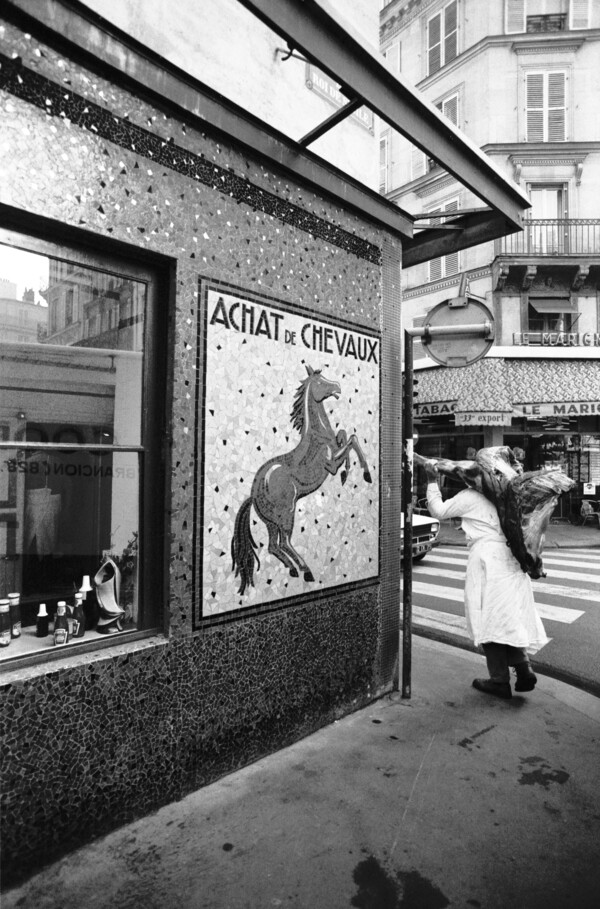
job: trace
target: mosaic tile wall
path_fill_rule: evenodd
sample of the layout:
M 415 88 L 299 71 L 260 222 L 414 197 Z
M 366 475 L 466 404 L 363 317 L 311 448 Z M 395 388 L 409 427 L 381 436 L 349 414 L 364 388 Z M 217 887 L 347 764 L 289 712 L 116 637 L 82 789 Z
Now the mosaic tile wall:
M 2 850 L 5 881 L 13 880 L 86 840 L 146 812 L 290 742 L 389 688 L 394 667 L 391 659 L 396 565 L 386 565 L 393 511 L 397 506 L 394 452 L 387 452 L 382 484 L 381 566 L 389 589 L 383 601 L 378 583 L 341 594 L 334 589 L 320 599 L 194 632 L 192 618 L 194 562 L 195 451 L 203 445 L 193 392 L 196 381 L 200 276 L 272 295 L 277 299 L 386 337 L 381 367 L 388 378 L 394 371 L 396 328 L 386 338 L 393 290 L 382 308 L 381 231 L 259 163 L 151 106 L 7 23 L 0 23 L 0 160 L 3 171 L 1 203 L 127 244 L 176 259 L 175 331 L 170 586 L 167 636 L 46 666 L 16 670 L 4 678 L 1 690 L 4 777 Z M 394 249 L 390 273 L 399 276 L 399 249 Z M 384 402 L 381 419 L 385 425 L 390 410 Z M 381 659 L 382 629 L 387 656 Z

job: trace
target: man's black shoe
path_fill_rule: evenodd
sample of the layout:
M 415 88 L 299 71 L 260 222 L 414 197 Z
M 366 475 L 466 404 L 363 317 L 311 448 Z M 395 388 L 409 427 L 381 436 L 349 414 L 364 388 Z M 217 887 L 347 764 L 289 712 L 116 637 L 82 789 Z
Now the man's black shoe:
M 490 679 L 484 679 L 476 678 L 472 683 L 474 688 L 478 690 L 504 699 L 508 699 L 512 698 L 512 691 L 509 683 L 496 682 Z
M 522 692 L 532 691 L 534 689 L 537 682 L 537 677 L 529 664 L 524 664 L 523 666 L 519 665 L 515 668 L 517 679 L 515 685 L 515 691 Z

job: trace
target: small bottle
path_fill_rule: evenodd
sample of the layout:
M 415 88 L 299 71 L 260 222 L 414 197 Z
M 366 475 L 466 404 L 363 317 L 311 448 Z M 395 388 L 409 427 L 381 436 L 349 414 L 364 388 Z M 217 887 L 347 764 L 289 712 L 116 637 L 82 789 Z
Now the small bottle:
M 17 638 L 21 636 L 22 628 L 20 602 L 20 593 L 16 592 L 8 593 L 8 597 L 10 605 L 11 633 L 12 638 Z
M 10 603 L 8 599 L 0 599 L 0 646 L 5 647 L 11 643 L 11 631 L 10 608 Z
M 66 601 L 59 601 L 57 607 L 57 611 L 54 624 L 54 645 L 63 645 L 67 643 L 69 639 L 68 621 L 66 611 Z
M 45 603 L 40 603 L 36 621 L 36 636 L 39 638 L 46 637 L 49 632 L 49 616 L 48 616 Z
M 85 620 L 85 615 L 83 607 L 83 593 L 79 592 L 75 594 L 75 602 L 73 610 L 73 637 L 79 638 L 84 636 L 86 623 Z

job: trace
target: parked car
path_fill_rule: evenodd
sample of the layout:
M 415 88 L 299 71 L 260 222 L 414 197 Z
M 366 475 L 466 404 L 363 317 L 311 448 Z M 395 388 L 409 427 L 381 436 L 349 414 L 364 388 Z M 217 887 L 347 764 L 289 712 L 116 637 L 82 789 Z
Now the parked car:
M 413 561 L 419 561 L 423 559 L 428 552 L 432 549 L 440 530 L 440 522 L 427 514 L 419 514 L 413 513 L 412 522 L 412 555 Z M 404 516 L 402 513 L 401 529 L 401 554 L 403 558 L 404 546 Z

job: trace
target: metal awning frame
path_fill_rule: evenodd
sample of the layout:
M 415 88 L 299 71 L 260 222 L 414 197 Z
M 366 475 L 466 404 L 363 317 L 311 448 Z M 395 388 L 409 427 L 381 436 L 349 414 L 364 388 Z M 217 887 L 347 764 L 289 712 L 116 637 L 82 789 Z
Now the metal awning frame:
M 336 80 L 347 97 L 367 107 L 434 160 L 485 203 L 492 210 L 458 217 L 452 221 L 452 235 L 441 230 L 439 225 L 419 232 L 403 244 L 403 267 L 411 265 L 515 232 L 522 229 L 523 211 L 531 206 L 525 194 L 494 167 L 482 151 L 463 134 L 413 87 L 388 69 L 377 49 L 366 46 L 364 39 L 346 23 L 341 23 L 337 11 L 325 0 L 240 0 L 238 1 L 287 42 L 289 48 L 300 53 Z M 322 135 L 328 127 L 326 121 L 313 132 Z
M 340 23 L 338 14 L 326 0 L 237 0 L 286 41 L 291 53 L 299 52 L 338 82 L 351 105 L 366 106 L 429 155 L 489 207 L 454 215 L 451 220 L 415 231 L 415 218 L 305 147 L 335 124 L 338 112 L 299 141 L 290 138 L 177 67 L 76 0 L 5 0 L 2 16 L 24 24 L 30 32 L 42 30 L 39 35 L 75 59 L 152 100 L 175 115 L 197 122 L 200 127 L 234 139 L 238 144 L 348 207 L 402 240 L 404 268 L 521 230 L 523 211 L 531 206 L 525 194 L 493 166 L 488 158 L 414 88 L 390 71 L 377 50 L 366 46 L 362 37 Z M 345 107 L 341 119 L 352 111 Z

